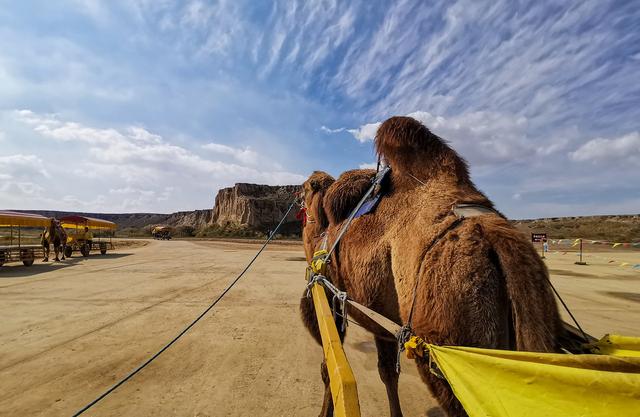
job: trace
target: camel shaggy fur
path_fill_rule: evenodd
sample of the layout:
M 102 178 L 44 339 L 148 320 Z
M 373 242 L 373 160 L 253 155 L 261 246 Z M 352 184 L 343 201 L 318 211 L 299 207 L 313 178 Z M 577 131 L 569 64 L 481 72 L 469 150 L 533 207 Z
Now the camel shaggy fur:
M 492 202 L 476 188 L 470 178 L 466 162 L 445 142 L 416 120 L 406 117 L 393 117 L 384 122 L 378 130 L 375 143 L 377 152 L 393 169 L 383 188 L 384 195 L 375 211 L 355 219 L 332 256 L 327 275 L 337 287 L 347 292 L 350 298 L 401 324 L 407 323 L 413 299 L 413 288 L 418 283 L 412 322 L 413 332 L 433 344 L 548 352 L 557 350 L 557 343 L 561 330 L 561 321 L 549 283 L 547 269 L 530 242 L 499 213 L 477 216 L 458 221 L 452 209 L 456 204 L 467 203 L 493 208 Z M 329 243 L 334 241 L 346 217 L 369 185 L 374 172 L 369 169 L 345 172 L 336 182 L 326 174 L 316 171 L 304 184 L 305 202 L 310 218 L 318 220 L 302 229 L 307 260 L 311 257 L 321 233 L 326 231 Z M 391 416 L 402 416 L 397 390 L 398 378 L 395 368 L 397 346 L 373 323 L 353 312 L 354 317 L 374 334 L 378 351 L 379 374 L 387 389 Z M 446 382 L 431 375 L 425 361 L 417 360 L 418 372 L 449 416 L 467 416 Z M 320 339 L 311 299 L 303 297 L 301 303 L 302 320 L 319 343 Z M 326 368 L 323 362 L 322 373 L 325 384 L 325 396 L 321 416 L 333 415 Z

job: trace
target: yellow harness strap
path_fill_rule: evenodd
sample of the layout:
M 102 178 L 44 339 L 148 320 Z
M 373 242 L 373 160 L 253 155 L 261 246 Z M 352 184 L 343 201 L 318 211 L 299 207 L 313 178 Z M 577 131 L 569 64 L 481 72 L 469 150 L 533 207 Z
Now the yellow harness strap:
M 311 262 L 310 266 L 312 270 L 315 274 L 325 275 L 326 267 L 325 257 L 328 253 L 327 250 L 322 249 L 315 252 Z

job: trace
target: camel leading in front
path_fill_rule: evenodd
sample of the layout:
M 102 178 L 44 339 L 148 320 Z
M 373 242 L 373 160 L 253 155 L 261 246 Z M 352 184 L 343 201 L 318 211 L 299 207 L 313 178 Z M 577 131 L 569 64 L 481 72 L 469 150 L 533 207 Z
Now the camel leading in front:
M 374 310 L 401 325 L 407 323 L 417 287 L 411 325 L 415 334 L 432 344 L 548 352 L 556 351 L 562 323 L 549 285 L 547 269 L 531 244 L 498 212 L 458 220 L 452 209 L 458 204 L 473 204 L 492 209 L 493 203 L 476 188 L 470 178 L 466 162 L 441 139 L 416 120 L 406 117 L 393 117 L 382 124 L 377 132 L 375 144 L 377 152 L 392 168 L 391 174 L 381 189 L 384 194 L 375 211 L 355 219 L 332 256 L 327 271 L 328 278 L 352 299 Z M 371 182 L 372 170 L 347 171 L 335 181 L 325 173 L 315 171 L 304 184 L 304 200 L 309 219 L 302 231 L 307 260 L 311 259 L 314 249 L 325 233 L 329 242 L 334 241 L 344 221 Z M 374 335 L 378 352 L 378 370 L 387 391 L 391 416 L 402 416 L 398 394 L 398 375 L 395 370 L 397 343 L 386 336 L 376 325 L 354 311 L 349 312 Z M 418 372 L 449 416 L 467 416 L 446 382 L 431 374 L 425 361 L 417 360 Z M 320 344 L 320 339 L 311 299 L 302 296 L 301 310 L 304 323 Z M 321 416 L 333 415 L 333 407 L 325 362 L 320 369 L 326 386 Z

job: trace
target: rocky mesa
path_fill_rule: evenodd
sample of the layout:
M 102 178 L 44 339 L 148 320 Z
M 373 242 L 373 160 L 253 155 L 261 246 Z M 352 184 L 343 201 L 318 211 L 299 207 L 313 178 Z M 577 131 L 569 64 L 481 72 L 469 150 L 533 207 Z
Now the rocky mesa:
M 234 227 L 245 228 L 261 232 L 266 232 L 273 230 L 288 208 L 297 193 L 301 190 L 301 186 L 296 185 L 276 186 L 260 185 L 244 183 L 238 183 L 231 187 L 221 189 L 216 196 L 212 214 L 211 223 L 223 227 Z M 296 217 L 297 210 L 293 209 L 288 215 L 281 229 L 282 234 L 299 234 L 301 226 Z

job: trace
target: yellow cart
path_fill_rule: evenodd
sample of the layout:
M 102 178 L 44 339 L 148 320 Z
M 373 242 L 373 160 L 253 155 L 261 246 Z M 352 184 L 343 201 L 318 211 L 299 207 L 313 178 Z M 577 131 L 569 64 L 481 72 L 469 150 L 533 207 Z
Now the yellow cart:
M 99 250 L 102 255 L 106 254 L 108 250 L 113 250 L 113 245 L 112 238 L 117 226 L 115 223 L 106 220 L 76 215 L 71 215 L 60 218 L 60 220 L 68 235 L 67 244 L 65 252 L 65 257 L 71 257 L 73 251 L 78 251 L 86 258 L 92 250 Z M 90 239 L 88 239 L 84 229 L 87 228 L 91 234 Z M 95 237 L 92 233 L 96 233 Z
M 32 266 L 36 257 L 44 257 L 44 249 L 40 240 L 43 229 L 50 226 L 52 219 L 35 214 L 7 211 L 0 211 L 0 247 L 0 266 L 9 262 L 21 262 L 26 266 Z

